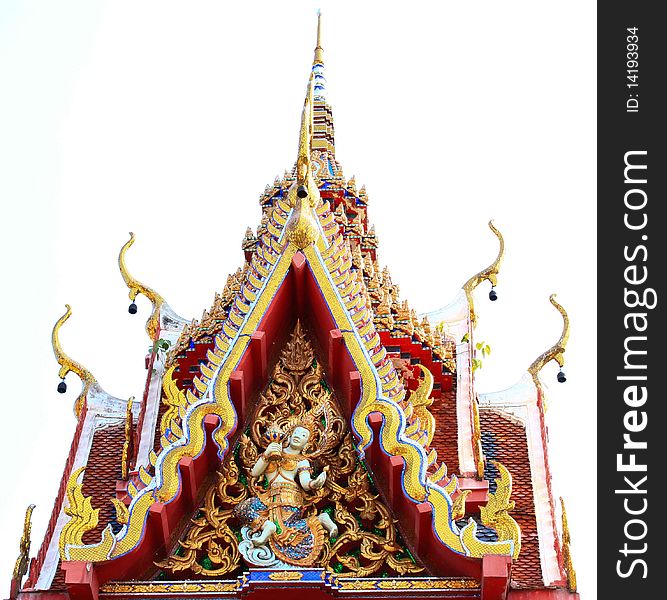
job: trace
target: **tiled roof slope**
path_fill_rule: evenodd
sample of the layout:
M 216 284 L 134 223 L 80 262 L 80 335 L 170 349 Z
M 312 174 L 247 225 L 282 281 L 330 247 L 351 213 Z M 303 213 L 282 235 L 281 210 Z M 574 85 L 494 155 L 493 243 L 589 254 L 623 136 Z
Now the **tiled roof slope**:
M 482 434 L 482 446 L 486 462 L 484 477 L 490 482 L 489 491 L 495 492 L 495 479 L 500 475 L 491 461 L 495 459 L 507 467 L 512 475 L 512 498 L 516 504 L 511 514 L 521 527 L 522 536 L 521 551 L 518 559 L 512 568 L 512 586 L 518 588 L 539 588 L 544 587 L 540 560 L 538 536 L 533 499 L 533 492 L 526 434 L 523 426 L 510 418 L 505 417 L 495 410 L 480 410 L 480 422 Z

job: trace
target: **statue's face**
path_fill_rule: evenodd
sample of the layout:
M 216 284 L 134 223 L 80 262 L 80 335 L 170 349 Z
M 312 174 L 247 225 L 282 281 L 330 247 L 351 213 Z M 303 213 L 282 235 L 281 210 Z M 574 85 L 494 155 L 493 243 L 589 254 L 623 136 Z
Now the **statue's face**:
M 298 450 L 302 450 L 306 445 L 310 437 L 310 433 L 308 429 L 301 427 L 296 427 L 293 431 L 289 439 L 289 443 L 292 448 Z

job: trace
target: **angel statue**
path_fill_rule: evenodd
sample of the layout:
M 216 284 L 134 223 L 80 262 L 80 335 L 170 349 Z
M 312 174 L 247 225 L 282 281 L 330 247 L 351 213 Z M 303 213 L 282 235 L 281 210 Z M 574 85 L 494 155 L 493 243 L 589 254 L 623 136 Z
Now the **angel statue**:
M 265 489 L 260 486 L 253 486 L 257 495 L 240 502 L 233 511 L 244 526 L 244 541 L 238 547 L 248 562 L 262 566 L 274 565 L 281 562 L 284 567 L 305 567 L 313 565 L 320 558 L 327 535 L 331 538 L 338 536 L 338 528 L 327 512 L 314 513 L 309 495 L 315 494 L 325 485 L 328 469 L 326 465 L 320 474 L 313 478 L 311 463 L 305 453 L 316 433 L 317 424 L 314 415 L 307 413 L 297 420 L 291 419 L 281 428 L 275 421 L 264 433 L 264 441 L 268 443 L 250 471 L 251 480 L 256 481 L 265 476 L 268 484 Z

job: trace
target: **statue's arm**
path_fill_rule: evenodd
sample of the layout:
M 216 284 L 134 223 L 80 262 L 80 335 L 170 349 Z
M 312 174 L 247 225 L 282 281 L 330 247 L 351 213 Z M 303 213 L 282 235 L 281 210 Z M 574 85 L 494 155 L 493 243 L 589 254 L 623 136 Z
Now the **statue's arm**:
M 251 477 L 256 478 L 260 477 L 266 469 L 268 462 L 263 456 L 260 456 L 250 472 Z
M 299 481 L 301 485 L 304 490 L 309 491 L 312 489 L 311 485 L 313 480 L 311 476 L 312 470 L 309 460 L 305 459 L 300 461 L 297 466 L 297 474 Z

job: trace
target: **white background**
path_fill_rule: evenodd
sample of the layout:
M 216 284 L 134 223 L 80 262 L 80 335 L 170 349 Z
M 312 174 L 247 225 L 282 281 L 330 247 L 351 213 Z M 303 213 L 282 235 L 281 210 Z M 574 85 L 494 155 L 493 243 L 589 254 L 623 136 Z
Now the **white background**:
M 80 385 L 70 374 L 67 395 L 56 394 L 58 367 L 50 349 L 50 330 L 68 302 L 75 312 L 60 334 L 66 352 L 90 369 L 107 392 L 123 398 L 142 395 L 145 378 L 143 362 L 149 343 L 143 327 L 151 305 L 141 297 L 138 315 L 129 316 L 127 292 L 116 266 L 117 252 L 133 230 L 138 237 L 127 258 L 132 274 L 159 292 L 185 318 L 198 318 L 243 259 L 240 245 L 246 226 L 256 227 L 260 219 L 259 194 L 296 159 L 298 124 L 315 42 L 316 8 L 323 8 L 323 41 L 329 97 L 335 115 L 337 156 L 347 176 L 368 187 L 371 219 L 380 238 L 380 259 L 419 313 L 448 304 L 465 280 L 494 260 L 498 243 L 485 224 L 492 217 L 505 237 L 507 250 L 495 304 L 487 301 L 488 283 L 476 293 L 480 322 L 476 336 L 493 347 L 476 379 L 478 392 L 505 389 L 518 380 L 533 360 L 559 338 L 562 321 L 547 299 L 554 291 L 571 316 L 572 334 L 566 354 L 567 384 L 557 384 L 554 363 L 542 371 L 550 392 L 548 419 L 555 494 L 566 499 L 582 598 L 595 598 L 596 437 L 595 10 L 594 2 L 426 2 L 367 4 L 340 2 L 22 2 L 7 0 L 0 3 L 0 196 L 2 203 L 2 356 L 3 421 L 0 444 L 4 488 L 0 501 L 0 594 L 7 595 L 26 505 L 35 502 L 32 555 L 38 552 L 76 424 L 71 409 Z

